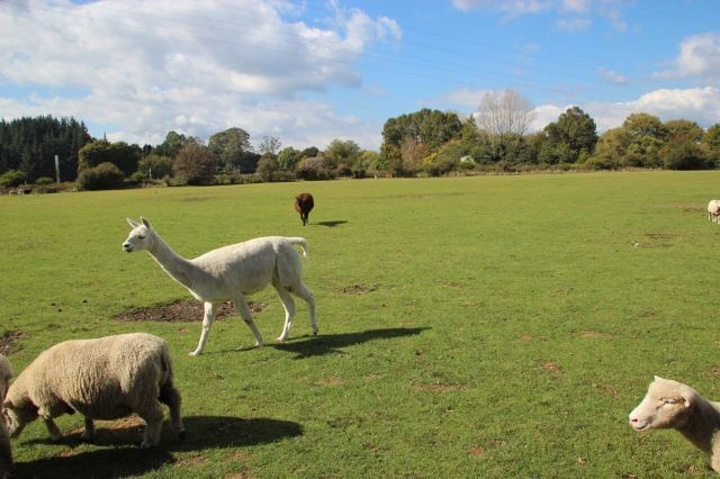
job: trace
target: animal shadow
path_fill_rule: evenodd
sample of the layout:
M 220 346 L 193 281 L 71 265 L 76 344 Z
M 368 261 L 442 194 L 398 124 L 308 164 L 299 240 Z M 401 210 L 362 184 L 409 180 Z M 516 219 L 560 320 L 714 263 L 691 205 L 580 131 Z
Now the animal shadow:
M 314 356 L 320 356 L 330 354 L 343 354 L 342 348 L 376 340 L 387 339 L 417 335 L 430 328 L 428 327 L 421 327 L 417 328 L 395 328 L 368 330 L 354 333 L 322 335 L 316 337 L 305 336 L 300 339 L 307 338 L 303 340 L 274 344 L 273 347 L 279 350 L 295 353 L 297 355 L 292 359 L 301 359 Z
M 333 228 L 334 227 L 348 223 L 348 221 L 344 220 L 337 220 L 333 221 L 324 221 L 316 223 L 317 225 L 322 226 Z
M 303 425 L 288 421 L 265 418 L 244 419 L 235 417 L 211 416 L 189 416 L 183 418 L 186 434 L 185 440 L 178 439 L 172 431 L 167 420 L 163 425 L 162 439 L 158 447 L 151 449 L 139 449 L 144 425 L 136 425 L 120 429 L 106 429 L 99 424 L 92 444 L 106 449 L 75 453 L 75 448 L 82 443 L 79 430 L 65 435 L 60 442 L 70 448 L 53 457 L 24 463 L 16 463 L 16 477 L 88 478 L 117 478 L 142 475 L 176 461 L 172 453 L 241 447 L 275 442 L 287 438 L 304 435 Z M 30 441 L 26 444 L 59 444 L 48 439 Z

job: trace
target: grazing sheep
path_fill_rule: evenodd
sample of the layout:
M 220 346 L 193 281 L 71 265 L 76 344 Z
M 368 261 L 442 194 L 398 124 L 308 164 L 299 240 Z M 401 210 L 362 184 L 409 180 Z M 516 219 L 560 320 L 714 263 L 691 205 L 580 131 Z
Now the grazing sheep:
M 277 341 L 283 341 L 287 338 L 295 312 L 295 305 L 290 292 L 306 301 L 309 307 L 310 321 L 314 336 L 318 333 L 314 296 L 301 280 L 302 266 L 297 250 L 292 246 L 299 243 L 305 256 L 308 248 L 306 239 L 298 237 L 287 238 L 277 236 L 257 238 L 245 242 L 218 248 L 191 260 L 184 259 L 173 251 L 162 239 L 144 217 L 141 224 L 127 218 L 128 224 L 133 228 L 123 245 L 125 252 L 146 250 L 172 278 L 187 288 L 196 299 L 204 302 L 204 316 L 201 336 L 197 348 L 190 355 L 201 355 L 208 340 L 208 335 L 215 318 L 217 304 L 227 300 L 233 301 L 241 316 L 252 332 L 258 346 L 263 346 L 263 339 L 253 320 L 252 314 L 243 295 L 261 291 L 271 284 L 277 292 L 286 312 L 284 327 Z
M 716 223 L 720 222 L 720 200 L 711 200 L 708 204 L 707 211 L 708 209 L 708 220 L 712 222 Z
M 0 413 L 0 478 L 12 477 L 14 469 L 9 433 L 3 416 Z M 0 353 L 0 403 L 4 401 L 12 374 L 12 370 L 9 361 Z
M 629 423 L 637 431 L 645 431 L 651 429 L 663 429 L 672 428 L 678 430 L 687 439 L 710 456 L 711 466 L 716 472 L 720 472 L 720 403 L 708 401 L 692 388 L 676 381 L 665 379 L 655 376 L 644 399 L 629 415 Z
M 309 219 L 309 214 L 314 206 L 314 201 L 313 196 L 309 193 L 302 193 L 295 197 L 295 202 L 294 206 L 295 210 L 299 213 L 304 226 L 306 225 Z
M 137 413 L 147 423 L 141 447 L 148 448 L 158 445 L 163 419 L 162 403 L 169 405 L 172 427 L 182 439 L 184 432 L 180 412 L 181 395 L 173 385 L 173 376 L 169 347 L 163 339 L 149 334 L 133 333 L 92 339 L 65 341 L 45 350 L 20 374 L 10 387 L 4 405 L 8 414 L 8 424 L 11 437 L 17 437 L 28 423 L 39 417 L 43 419 L 52 438 L 58 440 L 62 434 L 52 419 L 63 414 L 78 412 L 85 416 L 84 439 L 91 439 L 95 433 L 93 419 L 111 420 Z

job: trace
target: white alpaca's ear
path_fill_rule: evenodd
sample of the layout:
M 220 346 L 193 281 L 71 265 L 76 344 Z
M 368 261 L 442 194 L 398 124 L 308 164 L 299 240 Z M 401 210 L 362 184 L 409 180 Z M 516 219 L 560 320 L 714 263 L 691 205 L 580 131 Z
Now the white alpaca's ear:
M 127 219 L 126 217 L 127 222 L 132 228 L 136 228 L 140 224 L 128 217 Z
M 660 381 L 664 379 L 659 376 L 655 375 L 654 378 L 655 381 Z
M 3 407 L 6 408 L 14 408 L 14 406 L 12 402 L 8 399 L 6 399 L 3 404 Z
M 147 228 L 151 228 L 151 226 L 148 220 L 145 218 L 141 216 L 141 218 L 140 218 L 142 222 Z

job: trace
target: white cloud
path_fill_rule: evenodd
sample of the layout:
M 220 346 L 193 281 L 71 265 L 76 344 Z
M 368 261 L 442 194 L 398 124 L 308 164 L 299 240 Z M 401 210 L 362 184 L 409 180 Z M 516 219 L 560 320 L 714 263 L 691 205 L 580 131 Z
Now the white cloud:
M 712 87 L 703 88 L 675 89 L 659 89 L 642 95 L 635 100 L 624 102 L 593 102 L 579 106 L 595 120 L 599 133 L 620 126 L 631 113 L 647 113 L 657 116 L 663 121 L 668 121 L 674 119 L 685 119 L 694 121 L 705 128 L 720 122 L 720 89 Z M 536 118 L 532 125 L 531 131 L 539 131 L 549 123 L 555 121 L 569 106 L 560 107 L 550 104 L 535 108 Z
M 585 18 L 561 18 L 556 21 L 555 26 L 558 30 L 567 32 L 571 33 L 587 31 L 593 23 L 589 19 Z
M 558 30 L 572 32 L 586 31 L 593 22 L 588 16 L 596 14 L 610 22 L 617 31 L 624 32 L 628 30 L 628 24 L 623 18 L 623 10 L 630 0 L 484 0 L 452 0 L 453 8 L 463 12 L 469 12 L 473 10 L 489 10 L 504 13 L 506 20 L 532 14 L 538 14 L 550 11 L 554 11 L 561 15 L 574 14 L 583 16 L 570 18 L 561 17 L 554 25 Z
M 632 80 L 628 77 L 617 72 L 600 67 L 598 71 L 602 76 L 614 83 L 620 85 L 627 85 Z
M 23 98 L 0 98 L 0 112 L 4 118 L 51 113 L 57 116 L 70 116 L 110 128 L 108 138 L 123 136 L 124 141 L 159 143 L 168 131 L 175 130 L 204 138 L 222 129 L 239 125 L 252 135 L 277 134 L 284 143 L 301 146 L 318 141 L 315 133 L 346 135 L 352 129 L 367 130 L 355 120 L 338 115 L 325 104 L 302 100 L 303 92 L 322 91 L 332 85 L 359 88 L 362 80 L 353 63 L 374 42 L 399 39 L 403 33 L 395 21 L 385 17 L 374 19 L 359 10 L 335 11 L 333 27 L 322 28 L 288 20 L 281 16 L 298 8 L 287 2 L 271 0 L 216 1 L 210 5 L 192 0 L 157 0 L 149 3 L 138 0 L 104 0 L 76 5 L 69 0 L 29 0 L 22 4 L 0 4 L 0 82 L 41 93 Z M 376 146 L 380 141 L 365 131 L 357 142 L 366 147 Z M 73 96 L 59 93 L 72 88 Z
M 720 71 L 720 33 L 707 33 L 688 37 L 681 43 L 679 56 L 671 62 L 671 68 L 654 74 L 655 79 L 676 79 L 688 77 L 696 77 L 715 85 L 719 85 Z
M 451 91 L 437 99 L 428 102 L 446 108 L 458 108 L 475 109 L 479 106 L 485 95 L 492 90 L 478 89 L 473 89 L 466 88 L 462 89 Z

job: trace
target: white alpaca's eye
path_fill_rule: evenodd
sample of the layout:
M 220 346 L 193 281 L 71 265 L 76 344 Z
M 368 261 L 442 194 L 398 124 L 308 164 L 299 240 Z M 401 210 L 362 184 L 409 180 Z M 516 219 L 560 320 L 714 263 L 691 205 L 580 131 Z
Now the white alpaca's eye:
M 663 404 L 668 404 L 670 405 L 675 404 L 678 402 L 674 399 L 671 398 L 667 398 L 662 400 Z

